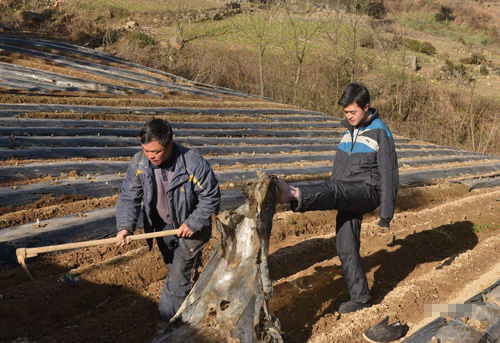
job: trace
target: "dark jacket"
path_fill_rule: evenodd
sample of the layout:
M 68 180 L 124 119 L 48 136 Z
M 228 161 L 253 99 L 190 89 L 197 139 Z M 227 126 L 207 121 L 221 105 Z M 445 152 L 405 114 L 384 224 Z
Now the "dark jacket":
M 353 143 L 353 132 L 354 128 L 346 119 L 342 121 L 342 125 L 348 129 L 345 133 L 339 145 L 334 161 L 333 172 L 331 178 L 339 181 L 356 182 L 363 182 L 373 187 L 378 191 L 380 199 L 380 209 L 379 213 L 381 218 L 392 219 L 394 215 L 396 197 L 399 187 L 399 175 L 397 159 L 393 137 L 390 131 L 380 118 L 377 110 L 370 108 L 372 114 L 371 118 L 359 126 L 359 131 L 356 139 Z
M 393 138 L 391 133 L 384 123 L 379 119 L 378 112 L 374 109 L 370 109 L 372 116 L 358 127 L 359 131 L 357 137 L 353 142 L 354 127 L 346 120 L 341 121 L 347 130 L 342 138 L 335 156 L 332 175 L 329 180 L 322 183 L 306 186 L 300 186 L 299 200 L 291 202 L 292 210 L 299 211 L 326 209 L 339 209 L 338 205 L 342 203 L 344 208 L 350 208 L 354 211 L 364 213 L 372 211 L 380 203 L 380 217 L 390 221 L 394 214 L 396 197 L 399 186 L 399 176 L 397 160 Z M 378 199 L 373 199 L 370 194 L 354 190 L 363 184 L 368 185 Z M 353 184 L 354 188 L 339 187 L 338 182 Z M 360 198 L 366 198 L 366 204 L 359 203 L 359 194 L 365 194 Z M 340 195 L 341 199 L 337 199 Z
M 179 246 L 184 247 L 188 246 L 188 250 L 193 252 L 204 242 L 208 241 L 211 235 L 211 215 L 219 212 L 220 198 L 220 192 L 217 179 L 208 162 L 196 152 L 180 145 L 174 144 L 176 151 L 177 158 L 175 171 L 166 194 L 172 226 L 177 229 L 184 223 L 195 233 L 191 239 L 179 239 Z M 125 229 L 131 232 L 135 232 L 142 202 L 143 205 L 144 225 L 145 232 L 160 231 L 164 228 L 154 228 L 153 208 L 154 204 L 154 173 L 146 156 L 141 151 L 134 155 L 129 165 L 117 204 L 116 218 L 118 231 Z M 148 243 L 151 249 L 152 242 L 150 239 Z

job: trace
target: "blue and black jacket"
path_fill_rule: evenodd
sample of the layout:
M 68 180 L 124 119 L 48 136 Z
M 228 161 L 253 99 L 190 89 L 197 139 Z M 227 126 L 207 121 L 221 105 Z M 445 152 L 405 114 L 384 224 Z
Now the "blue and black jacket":
M 391 133 L 384 123 L 380 120 L 376 109 L 370 109 L 371 115 L 368 120 L 361 124 L 356 128 L 349 124 L 347 120 L 341 122 L 347 129 L 342 138 L 335 156 L 332 175 L 327 181 L 297 187 L 300 189 L 298 201 L 291 201 L 291 207 L 293 211 L 301 212 L 305 211 L 335 209 L 357 213 L 365 213 L 373 211 L 376 207 L 380 206 L 380 216 L 386 222 L 390 222 L 394 215 L 396 195 L 399 187 L 399 176 L 397 160 L 393 138 Z M 357 136 L 353 133 L 358 129 Z
M 354 128 L 346 119 L 341 122 L 347 129 L 339 145 L 334 161 L 333 172 L 331 178 L 335 180 L 349 182 L 363 182 L 374 188 L 378 193 L 380 200 L 380 207 L 379 214 L 381 218 L 392 219 L 394 215 L 396 197 L 399 187 L 399 175 L 397 159 L 393 137 L 390 131 L 380 118 L 377 109 L 370 108 L 371 116 L 367 121 L 359 125 L 357 137 L 353 139 Z

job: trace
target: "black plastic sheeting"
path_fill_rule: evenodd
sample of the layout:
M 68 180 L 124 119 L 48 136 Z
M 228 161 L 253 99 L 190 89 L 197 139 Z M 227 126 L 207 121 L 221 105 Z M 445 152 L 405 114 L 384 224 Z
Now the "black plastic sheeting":
M 253 97 L 267 100 L 268 101 L 275 101 L 268 98 L 253 95 L 253 96 L 227 88 L 218 86 L 214 86 L 188 80 L 169 73 L 133 63 L 102 52 L 74 45 L 64 43 L 26 37 L 15 37 L 0 36 L 0 43 L 34 47 L 49 50 L 56 50 L 64 53 L 75 54 L 100 60 L 104 62 L 110 62 L 137 69 L 158 74 L 169 77 L 174 81 L 180 81 L 185 84 L 201 87 L 205 88 L 213 92 L 226 95 L 243 97 L 244 98 Z
M 252 116 L 258 116 L 267 115 L 263 118 L 268 118 L 271 120 L 294 121 L 314 121 L 340 123 L 339 118 L 329 117 L 317 112 L 305 110 L 289 109 L 249 109 L 245 108 L 241 109 L 235 108 L 195 108 L 173 107 L 119 107 L 101 106 L 79 105 L 41 104 L 0 104 L 0 111 L 17 111 L 17 113 L 43 112 L 92 113 L 132 114 L 182 114 L 209 115 L 228 116 L 232 117 L 237 115 Z M 288 115 L 284 117 L 274 117 L 271 115 Z M 299 117 L 290 115 L 301 115 L 300 119 Z
M 500 301 L 500 280 L 467 300 L 464 304 L 474 304 L 476 307 L 475 313 L 468 317 L 455 317 L 450 320 L 443 317 L 439 317 L 423 327 L 404 340 L 402 343 L 432 343 L 434 337 L 434 342 L 481 343 L 494 343 L 499 341 L 500 337 Z M 482 331 L 476 326 L 474 327 L 467 324 L 469 318 L 474 319 L 481 324 Z
M 174 130 L 207 130 L 211 129 L 230 130 L 294 130 L 333 129 L 342 127 L 338 121 L 301 123 L 299 122 L 282 122 L 278 123 L 272 122 L 214 122 L 204 123 L 182 122 L 174 122 L 170 123 Z M 118 129 L 131 130 L 135 129 L 139 130 L 144 124 L 144 122 L 132 121 L 115 121 L 93 120 L 47 119 L 36 119 L 0 118 L 0 126 L 2 129 L 15 128 L 42 128 L 46 129 L 55 128 L 84 128 L 88 129 L 95 128 Z M 329 130 L 323 130 L 322 131 L 329 132 Z
M 130 93 L 144 94 L 161 98 L 164 96 L 161 92 L 135 87 L 129 87 L 94 81 L 73 77 L 46 71 L 0 62 L 0 85 L 7 88 L 35 90 L 45 92 L 52 90 L 82 92 L 104 92 L 112 94 L 119 94 L 124 95 Z
M 112 176 L 95 180 L 83 178 L 75 179 L 65 179 L 55 184 L 40 183 L 22 186 L 14 188 L 6 187 L 0 188 L 0 207 L 25 205 L 42 199 L 43 195 L 51 195 L 54 197 L 58 197 L 62 195 L 66 195 L 73 196 L 80 195 L 91 198 L 95 198 L 111 196 L 119 193 L 123 182 L 123 177 L 120 178 Z
M 197 130 L 189 129 L 173 129 L 174 137 L 191 137 L 195 136 L 202 137 L 286 137 L 298 138 L 319 137 L 340 137 L 344 132 L 329 130 L 274 130 L 242 129 L 238 130 L 230 129 L 213 129 L 215 125 L 212 125 L 212 129 Z M 112 136 L 139 137 L 140 129 L 138 128 L 131 129 L 109 128 L 84 128 L 80 127 L 74 128 L 52 127 L 0 127 L 0 135 L 17 136 L 75 136 Z
M 118 193 L 123 181 L 123 176 L 118 176 L 108 175 L 106 176 L 98 176 L 94 179 L 87 180 L 85 177 L 76 179 L 66 179 L 62 180 L 56 185 L 43 183 L 24 185 L 14 188 L 6 187 L 0 188 L 0 207 L 4 207 L 8 205 L 16 206 L 28 204 L 42 198 L 41 194 L 51 194 L 56 197 L 64 194 L 69 195 L 81 195 L 89 197 L 99 197 L 110 196 Z M 217 177 L 220 182 L 227 182 L 256 181 L 261 170 L 273 175 L 316 175 L 329 174 L 332 168 L 329 164 L 323 166 L 304 168 L 291 167 L 277 168 L 272 167 L 259 169 L 245 170 L 232 170 L 221 172 L 216 172 Z M 459 167 L 446 170 L 441 169 L 433 169 L 422 172 L 417 172 L 405 173 L 403 170 L 400 175 L 400 183 L 403 185 L 410 185 L 437 179 L 452 178 L 471 173 L 472 171 L 485 173 L 500 170 L 500 163 L 489 165 L 477 165 L 472 168 Z M 121 172 L 117 170 L 115 173 Z
M 89 73 L 115 80 L 139 84 L 150 87 L 161 88 L 183 92 L 194 95 L 198 95 L 213 98 L 220 98 L 214 92 L 206 91 L 188 86 L 188 87 L 148 75 L 128 70 L 110 66 L 107 66 L 91 62 L 67 57 L 63 57 L 55 54 L 1 44 L 0 45 L 0 50 L 19 53 L 25 55 L 29 55 L 43 59 L 59 65 L 65 67 L 80 71 Z
M 68 137 L 64 136 L 56 137 L 48 137 L 44 136 L 36 137 L 15 136 L 5 137 L 0 137 L 0 147 L 9 148 L 48 147 L 112 147 L 137 146 L 140 142 L 138 138 L 126 137 L 97 136 L 77 137 Z M 187 137 L 181 136 L 174 139 L 178 143 L 192 147 L 207 145 L 221 146 L 230 148 L 231 146 L 244 144 L 249 145 L 281 145 L 285 144 L 300 145 L 325 144 L 328 145 L 340 143 L 340 134 L 332 134 L 333 137 L 337 136 L 337 138 L 327 138 L 323 137 L 319 138 L 284 138 L 280 137 L 274 138 L 247 137 L 243 138 L 239 137 L 230 138 L 222 137 Z
M 17 248 L 24 247 L 28 248 L 94 239 L 102 238 L 116 233 L 116 222 L 115 215 L 116 209 L 113 207 L 84 213 L 80 216 L 73 215 L 40 221 L 40 225 L 35 231 L 33 228 L 33 223 L 7 228 L 0 230 L 0 263 L 14 263 L 17 261 L 15 251 Z M 241 190 L 228 190 L 222 191 L 221 208 L 227 210 L 235 209 L 240 206 L 245 202 L 245 197 L 241 194 Z M 138 219 L 138 229 L 142 228 L 142 218 Z
M 86 191 L 88 195 L 94 192 L 99 192 L 100 196 L 104 196 L 108 191 L 110 195 L 115 194 L 123 181 L 123 176 L 115 178 L 89 184 L 94 186 L 87 188 L 84 183 L 80 186 L 75 183 L 72 185 L 61 185 L 57 190 L 58 194 L 65 194 L 64 191 L 74 193 L 79 186 L 82 191 Z M 458 176 L 462 173 L 467 173 L 474 169 L 477 173 L 478 170 L 488 171 L 488 166 L 477 166 L 473 168 L 456 168 L 452 170 L 443 171 L 442 169 L 425 171 L 427 172 L 418 174 L 418 173 L 407 175 L 402 172 L 401 179 L 401 183 L 406 184 L 409 182 L 423 182 L 437 178 L 441 178 L 440 173 L 445 172 L 448 176 Z M 238 189 L 223 192 L 221 210 L 234 209 L 244 203 L 245 199 Z M 29 234 L 23 238 L 19 238 L 14 242 L 20 246 L 29 246 L 34 242 L 40 245 L 46 245 L 53 241 L 52 234 L 50 231 L 42 235 L 37 233 L 35 241 Z M 73 225 L 80 225 L 80 218 L 70 217 L 66 219 L 65 224 L 68 230 L 67 235 L 63 237 L 69 241 L 73 241 L 78 237 L 73 237 L 74 230 Z M 15 193 L 22 190 L 14 190 L 10 191 L 5 188 L 2 196 L 4 205 L 9 197 L 21 197 Z M 9 255 L 3 255 L 0 251 L 0 263 L 9 261 L 13 257 Z M 0 246 L 3 237 L 4 241 L 6 236 L 1 236 L 8 230 L 16 230 L 14 228 L 0 230 Z M 42 189 L 38 188 L 35 192 L 31 191 L 30 196 L 36 197 L 39 192 L 46 192 Z M 107 232 L 112 229 L 105 229 L 105 224 L 98 223 L 97 225 Z M 249 174 L 249 179 L 256 179 L 257 173 L 253 170 L 253 178 Z M 50 227 L 53 220 L 58 218 L 44 221 Z M 500 165 L 490 166 L 493 169 L 500 169 Z M 86 235 L 87 239 L 93 239 L 98 237 Z M 217 173 L 219 178 L 224 178 L 223 173 Z M 47 192 L 54 192 L 54 188 L 49 188 Z M 309 184 L 317 183 L 322 181 L 310 181 Z M 114 213 L 112 210 L 108 215 L 114 217 Z M 109 222 L 109 218 L 105 218 L 105 223 Z M 272 173 L 272 168 L 265 172 Z M 27 224 L 22 227 L 29 227 L 31 224 Z M 63 236 L 63 232 L 59 232 L 58 235 Z M 228 175 L 230 181 L 233 177 Z M 324 167 L 326 171 L 329 167 Z M 36 185 L 31 186 L 36 189 Z M 11 248 L 9 253 L 13 253 Z
M 2 172 L 0 175 L 0 182 L 5 182 L 11 180 L 18 180 L 36 178 L 42 176 L 49 176 L 56 177 L 74 170 L 78 175 L 97 174 L 102 175 L 125 172 L 129 162 L 113 161 L 84 161 L 80 162 L 68 161 L 60 161 L 57 163 L 48 164 L 46 163 L 35 163 L 15 167 L 7 166 L 2 167 Z M 333 162 L 335 154 L 302 154 L 298 155 L 282 155 L 248 156 L 244 159 L 240 156 L 214 157 L 206 157 L 211 165 L 226 166 L 231 166 L 236 164 L 237 162 L 242 165 L 260 165 L 265 166 L 276 162 L 285 163 L 305 162 L 312 163 L 327 163 L 330 168 Z M 420 156 L 418 151 L 408 151 L 404 154 L 407 158 L 398 160 L 400 167 L 405 165 L 414 166 L 422 166 L 443 163 L 464 162 L 478 160 L 499 160 L 495 157 L 486 156 L 468 156 L 465 152 L 463 156 L 446 156 L 439 158 L 417 158 Z M 468 185 L 468 183 L 462 180 L 461 182 Z M 407 157 L 414 157 L 411 160 Z M 450 154 L 447 150 L 445 154 Z

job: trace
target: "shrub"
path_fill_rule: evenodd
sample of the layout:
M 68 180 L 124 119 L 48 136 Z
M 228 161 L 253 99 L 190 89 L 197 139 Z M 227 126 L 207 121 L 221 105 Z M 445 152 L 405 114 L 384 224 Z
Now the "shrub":
M 156 45 L 157 41 L 152 37 L 140 31 L 131 31 L 130 34 L 129 41 L 132 43 L 137 43 L 142 46 L 149 46 Z
M 486 58 L 484 54 L 477 52 L 475 52 L 471 54 L 471 56 L 463 58 L 460 59 L 460 62 L 464 64 L 478 65 L 486 62 Z
M 452 77 L 456 77 L 469 78 L 469 76 L 466 68 L 464 64 L 460 63 L 461 64 L 456 64 L 451 61 L 447 59 L 444 66 L 443 66 L 441 70 L 446 74 Z
M 480 69 L 480 74 L 483 75 L 488 75 L 489 73 L 488 68 L 485 66 L 487 65 L 481 64 Z
M 436 13 L 435 16 L 436 21 L 441 22 L 447 22 L 452 21 L 455 19 L 452 15 L 452 10 L 451 8 L 446 6 L 442 6 L 439 13 Z
M 438 54 L 436 49 L 431 43 L 427 42 L 421 42 L 416 40 L 410 39 L 408 40 L 407 41 L 407 45 L 409 49 L 416 52 L 420 52 L 429 55 L 434 55 Z
M 497 39 L 499 36 L 497 28 L 495 25 L 492 25 L 490 32 L 490 36 L 494 39 Z
M 359 39 L 359 44 L 361 47 L 368 48 L 374 48 L 375 44 L 373 35 L 371 33 L 367 32 L 366 32 L 362 34 Z

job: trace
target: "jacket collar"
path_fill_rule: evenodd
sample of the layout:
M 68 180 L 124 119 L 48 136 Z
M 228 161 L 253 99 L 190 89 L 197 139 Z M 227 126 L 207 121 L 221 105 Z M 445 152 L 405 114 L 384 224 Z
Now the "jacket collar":
M 367 120 L 359 125 L 358 124 L 358 129 L 366 127 L 370 125 L 375 119 L 379 118 L 379 114 L 377 109 L 373 108 L 369 108 L 371 115 L 368 120 Z M 352 133 L 355 127 L 351 125 L 347 119 L 342 119 L 341 124 L 345 127 Z

